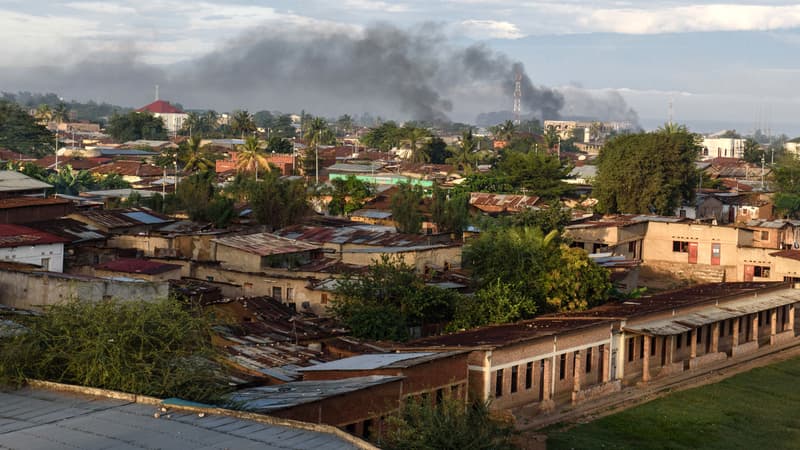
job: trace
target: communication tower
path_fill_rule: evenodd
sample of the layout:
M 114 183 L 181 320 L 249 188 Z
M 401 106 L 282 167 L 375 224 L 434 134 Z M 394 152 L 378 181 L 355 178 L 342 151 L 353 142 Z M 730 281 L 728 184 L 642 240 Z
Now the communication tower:
M 522 99 L 521 85 L 522 75 L 518 70 L 515 74 L 515 85 L 513 105 L 514 123 L 518 126 L 521 122 L 521 97 Z

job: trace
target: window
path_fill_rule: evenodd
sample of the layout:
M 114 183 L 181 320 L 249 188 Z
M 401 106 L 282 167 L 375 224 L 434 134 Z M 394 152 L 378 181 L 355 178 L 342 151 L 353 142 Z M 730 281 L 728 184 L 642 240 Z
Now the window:
M 436 404 L 439 405 L 442 403 L 444 396 L 444 390 L 443 388 L 439 388 L 438 390 L 437 388 L 435 395 L 436 395 L 435 400 L 436 398 Z M 512 389 L 513 391 L 513 386 Z
M 566 366 L 566 354 L 561 354 L 560 358 L 560 362 L 559 379 L 562 380 L 565 378 Z
M 634 338 L 629 338 L 628 341 L 628 347 L 627 345 L 628 353 L 628 362 L 632 362 L 634 358 Z
M 586 367 L 585 371 L 587 374 L 591 372 L 592 366 L 592 348 L 588 348 L 587 350 L 586 348 L 586 361 L 585 365 Z
M 684 218 L 686 217 L 686 210 L 684 209 L 680 209 L 679 212 L 679 217 Z
M 759 277 L 768 278 L 770 275 L 770 268 L 767 266 L 754 266 L 754 275 L 755 277 Z
M 600 345 L 599 347 L 598 366 L 598 370 L 601 375 L 602 375 L 604 368 L 605 349 L 604 345 Z
M 321 296 L 321 304 L 327 304 L 328 302 L 328 294 L 326 293 L 322 293 Z
M 742 333 L 743 329 L 743 321 L 740 317 L 739 322 L 738 328 L 739 333 Z
M 769 231 L 761 231 L 761 235 L 760 239 L 763 240 L 769 240 Z
M 725 335 L 725 327 L 726 323 L 725 321 L 721 321 L 719 324 L 719 336 L 722 337 Z
M 655 356 L 656 354 L 656 338 L 654 337 L 650 337 L 650 354 L 651 356 Z
M 644 335 L 637 339 L 639 339 L 639 350 L 640 358 L 642 358 L 643 359 L 645 355 L 644 348 L 644 339 L 646 338 Z
M 495 390 L 495 397 L 498 398 L 502 396 L 503 392 L 503 369 L 499 369 L 496 371 Z
M 533 372 L 532 374 L 533 366 L 533 362 L 528 362 L 526 365 L 526 369 L 525 388 L 529 390 L 532 386 L 533 382 Z
M 287 287 L 286 290 L 286 300 L 290 302 L 293 301 L 293 291 L 294 289 L 290 287 Z
M 691 343 L 691 332 L 686 332 L 686 346 L 689 347 L 690 347 Z
M 518 380 L 518 365 L 517 367 L 516 365 L 512 367 L 511 376 L 511 393 L 513 393 L 517 392 Z
M 633 241 L 628 243 L 628 252 L 631 253 L 635 253 L 636 249 L 636 241 Z
M 282 288 L 280 287 L 273 287 L 272 290 L 272 296 L 275 300 L 282 301 Z
M 50 269 L 50 258 L 42 258 L 41 261 L 41 266 L 43 270 L 49 271 Z
M 683 335 L 683 333 L 682 333 L 677 336 L 676 344 L 676 348 L 679 349 L 682 347 Z
M 698 327 L 696 330 L 696 341 L 697 343 L 701 343 L 702 341 L 702 331 L 703 331 L 702 327 Z
M 770 311 L 766 311 L 764 312 L 765 316 L 765 319 L 766 325 L 770 325 L 771 324 L 771 320 L 772 312 Z
M 673 241 L 673 252 L 679 252 L 688 253 L 688 247 L 689 243 L 686 241 Z

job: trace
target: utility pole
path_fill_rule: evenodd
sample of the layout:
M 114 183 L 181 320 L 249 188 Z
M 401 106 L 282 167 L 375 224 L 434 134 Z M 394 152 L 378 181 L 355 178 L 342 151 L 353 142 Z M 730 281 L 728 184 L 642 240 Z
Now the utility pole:
M 765 189 L 764 180 L 764 174 L 765 158 L 764 154 L 762 154 L 761 161 L 761 190 L 763 193 Z
M 318 155 L 319 140 L 321 135 L 321 131 L 317 131 L 317 138 L 315 141 L 315 180 L 317 187 L 319 184 L 319 153 Z

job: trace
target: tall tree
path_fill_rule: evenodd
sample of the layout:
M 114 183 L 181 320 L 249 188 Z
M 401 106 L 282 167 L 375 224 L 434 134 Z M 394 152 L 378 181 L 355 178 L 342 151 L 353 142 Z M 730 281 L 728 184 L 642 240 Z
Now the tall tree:
M 784 215 L 793 218 L 800 218 L 800 158 L 792 154 L 787 153 L 780 158 L 776 164 L 774 169 L 775 185 L 775 204 L 779 211 Z
M 413 125 L 406 125 L 400 131 L 404 141 L 407 143 L 411 151 L 411 161 L 418 163 L 422 163 L 430 161 L 430 155 L 425 153 L 425 148 L 420 146 L 432 136 L 429 129 L 417 127 Z
M 250 191 L 247 195 L 255 218 L 259 223 L 273 229 L 284 227 L 296 222 L 307 213 L 309 209 L 306 190 L 304 184 L 299 180 L 286 181 L 279 178 L 274 171 L 266 174 L 264 179 L 249 185 Z
M 557 156 L 540 152 L 532 152 L 524 153 L 513 151 L 507 151 L 497 167 L 496 174 L 505 176 L 507 181 L 517 190 L 529 194 L 538 196 L 548 200 L 557 199 L 573 190 L 572 186 L 563 181 L 570 175 L 571 167 L 560 160 Z
M 760 163 L 762 158 L 765 158 L 766 154 L 763 148 L 754 139 L 749 138 L 744 141 L 743 155 L 743 159 L 748 162 L 753 163 Z
M 471 174 L 475 167 L 476 157 L 474 153 L 477 147 L 477 142 L 473 134 L 471 128 L 469 130 L 462 132 L 461 140 L 455 148 L 451 150 L 452 156 L 446 160 L 447 162 L 456 166 L 467 174 Z
M 508 120 L 501 124 L 499 124 L 490 128 L 490 131 L 495 139 L 508 142 L 513 138 L 517 131 L 517 127 L 512 120 Z
M 253 136 L 248 136 L 245 140 L 244 144 L 238 146 L 237 161 L 237 170 L 241 171 L 254 172 L 256 181 L 258 179 L 258 172 L 260 168 L 267 172 L 271 170 L 270 166 L 263 149 L 257 137 Z
M 691 200 L 694 196 L 694 188 L 698 185 L 699 175 L 694 164 L 700 151 L 696 135 L 683 131 L 668 132 L 664 131 L 616 136 L 608 141 L 601 152 L 598 161 L 598 173 L 596 178 L 594 195 L 599 200 L 598 209 L 604 212 L 647 213 L 671 215 L 682 202 Z
M 415 186 L 409 183 L 398 184 L 398 191 L 391 199 L 392 220 L 396 223 L 397 230 L 402 233 L 418 233 L 421 229 L 423 217 L 419 209 L 423 199 L 423 191 L 421 186 Z
M 184 172 L 193 173 L 197 172 L 204 173 L 209 172 L 214 166 L 213 162 L 208 156 L 205 147 L 201 146 L 202 140 L 200 137 L 193 137 L 180 144 L 179 154 L 179 158 L 183 165 Z
M 232 133 L 236 136 L 240 136 L 243 138 L 248 134 L 254 133 L 257 128 L 252 115 L 246 110 L 237 110 L 232 113 L 230 120 L 230 125 Z
M 0 147 L 9 149 L 13 151 L 40 157 L 54 152 L 54 146 L 55 142 L 52 134 L 43 126 L 37 123 L 35 119 L 18 105 L 8 101 L 0 100 Z
M 362 143 L 369 148 L 375 148 L 382 151 L 387 151 L 399 145 L 402 139 L 402 137 L 400 129 L 394 121 L 387 121 L 378 126 L 371 129 L 360 139 Z
M 304 135 L 303 137 L 309 148 L 318 146 L 319 145 L 327 145 L 335 142 L 335 136 L 325 119 L 321 117 L 314 117 L 307 121 L 305 125 Z

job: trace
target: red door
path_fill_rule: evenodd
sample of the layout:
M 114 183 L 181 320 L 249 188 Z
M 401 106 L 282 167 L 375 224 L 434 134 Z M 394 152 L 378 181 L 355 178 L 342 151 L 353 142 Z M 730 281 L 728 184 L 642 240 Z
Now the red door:
M 713 243 L 715 244 L 712 244 L 711 261 L 711 265 L 720 265 L 721 255 L 721 244 L 717 243 Z
M 688 245 L 688 262 L 691 264 L 697 264 L 698 252 L 698 243 L 694 242 L 690 242 Z
M 744 281 L 748 282 L 749 281 L 753 281 L 754 273 L 754 266 L 752 265 L 745 265 L 744 268 Z

